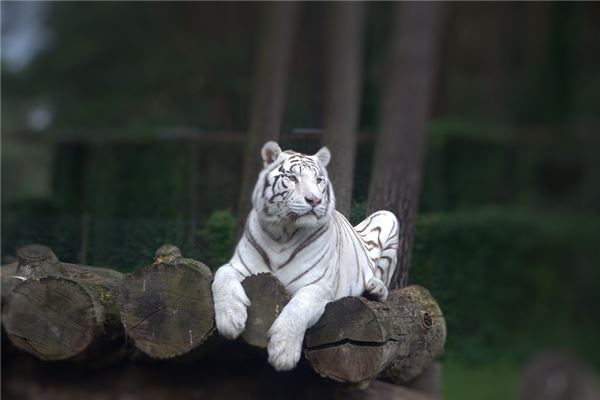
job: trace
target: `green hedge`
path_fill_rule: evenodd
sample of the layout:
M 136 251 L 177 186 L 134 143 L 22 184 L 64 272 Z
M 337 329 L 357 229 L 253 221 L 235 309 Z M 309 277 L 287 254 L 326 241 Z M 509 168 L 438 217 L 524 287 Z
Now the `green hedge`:
M 501 358 L 521 358 L 533 351 L 548 346 L 569 347 L 582 352 L 596 362 L 600 362 L 600 353 L 591 341 L 600 330 L 600 322 L 595 315 L 600 304 L 600 292 L 596 289 L 600 278 L 598 267 L 600 259 L 595 243 L 600 235 L 600 219 L 546 214 L 523 210 L 491 208 L 462 213 L 422 215 L 418 220 L 410 277 L 411 282 L 425 285 L 439 301 L 447 319 L 448 327 L 448 355 L 472 362 Z

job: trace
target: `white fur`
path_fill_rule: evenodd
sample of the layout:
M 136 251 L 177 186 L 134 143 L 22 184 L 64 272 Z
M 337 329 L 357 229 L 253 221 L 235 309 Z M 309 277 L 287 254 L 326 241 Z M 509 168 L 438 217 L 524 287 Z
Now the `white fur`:
M 269 329 L 268 361 L 278 370 L 288 370 L 293 368 L 300 358 L 305 331 L 319 320 L 327 303 L 345 296 L 357 296 L 366 292 L 383 302 L 387 298 L 390 281 L 396 266 L 396 256 L 398 241 L 398 221 L 392 213 L 385 211 L 375 212 L 354 229 L 341 214 L 334 210 L 335 199 L 328 180 L 325 168 L 330 159 L 329 149 L 323 148 L 314 157 L 282 151 L 276 143 L 270 142 L 263 147 L 262 154 L 265 165 L 259 176 L 253 197 L 253 209 L 250 213 L 244 233 L 231 260 L 216 272 L 213 284 L 213 291 L 217 330 L 226 338 L 233 339 L 242 333 L 246 323 L 249 301 L 240 283 L 248 275 L 264 272 L 273 273 L 286 287 L 293 297 Z M 310 204 L 307 199 L 321 199 L 320 204 Z

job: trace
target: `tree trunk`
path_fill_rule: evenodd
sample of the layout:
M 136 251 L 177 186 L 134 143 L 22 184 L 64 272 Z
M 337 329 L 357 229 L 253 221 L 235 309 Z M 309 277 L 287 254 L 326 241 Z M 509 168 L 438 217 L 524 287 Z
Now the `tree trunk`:
M 343 382 L 362 383 L 374 379 L 385 370 L 384 378 L 395 383 L 406 383 L 419 375 L 442 352 L 446 335 L 445 322 L 440 308 L 427 290 L 418 285 L 391 291 L 386 303 L 370 301 L 362 297 L 346 297 L 327 305 L 324 314 L 314 327 L 309 330 L 305 337 L 305 355 L 313 368 L 322 376 Z
M 266 348 L 268 344 L 268 332 L 271 326 L 282 310 L 289 301 L 291 297 L 284 287 L 275 276 L 269 273 L 260 273 L 262 274 L 252 275 L 244 279 L 242 283 L 243 288 L 251 303 L 247 310 L 248 314 L 245 329 L 241 336 L 250 345 L 260 348 Z
M 15 285 L 11 279 L 5 285 L 3 273 L 3 289 L 8 288 L 9 292 L 3 295 L 5 301 L 2 312 L 3 326 L 10 341 L 17 347 L 43 360 L 69 360 L 80 361 L 95 358 L 104 362 L 120 357 L 123 353 L 123 330 L 119 317 L 117 300 L 118 288 L 122 279 L 122 274 L 114 270 L 61 263 L 50 249 L 44 246 L 33 245 L 24 247 L 18 251 L 19 260 L 13 275 L 7 277 L 18 277 L 19 283 Z
M 260 45 L 260 52 L 253 99 L 250 124 L 244 158 L 243 175 L 238 210 L 238 232 L 242 231 L 247 215 L 251 207 L 251 193 L 261 167 L 260 149 L 266 141 L 278 139 L 282 121 L 289 63 L 297 16 L 298 2 L 274 2 L 266 4 L 265 26 Z
M 407 281 L 414 230 L 415 217 L 417 212 L 427 125 L 434 86 L 435 71 L 439 40 L 438 34 L 442 19 L 442 5 L 435 2 L 407 2 L 396 4 L 394 20 L 394 30 L 389 51 L 388 78 L 385 82 L 382 107 L 379 120 L 380 126 L 375 150 L 373 171 L 369 190 L 368 207 L 370 212 L 381 209 L 389 210 L 395 212 L 400 221 L 400 240 L 398 266 L 392 285 L 397 288 L 406 285 Z
M 208 267 L 197 261 L 181 257 L 179 250 L 174 246 L 168 246 L 177 253 L 173 257 L 157 255 L 155 264 L 141 268 L 125 278 L 120 290 L 121 318 L 127 334 L 133 341 L 136 348 L 152 358 L 167 359 L 185 355 L 189 357 L 202 351 L 201 347 L 212 334 L 214 330 L 214 311 L 211 286 L 213 277 Z
M 323 144 L 329 147 L 333 154 L 328 172 L 336 194 L 336 209 L 345 216 L 349 215 L 351 205 L 357 137 L 357 129 L 359 121 L 362 61 L 362 41 L 366 6 L 361 2 L 336 2 L 329 5 L 330 23 L 328 37 L 328 64 L 327 87 L 326 116 Z

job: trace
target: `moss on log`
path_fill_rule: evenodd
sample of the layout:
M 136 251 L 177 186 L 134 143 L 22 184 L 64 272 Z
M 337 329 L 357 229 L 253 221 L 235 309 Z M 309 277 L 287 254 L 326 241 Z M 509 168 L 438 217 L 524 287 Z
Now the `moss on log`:
M 121 318 L 127 334 L 133 340 L 135 347 L 152 358 L 167 359 L 188 354 L 201 347 L 214 331 L 214 311 L 211 288 L 212 276 L 208 267 L 198 261 L 182 257 L 178 247 L 167 245 L 157 250 L 154 264 L 142 268 L 126 277 L 123 282 L 120 290 Z
M 61 263 L 51 250 L 44 246 L 32 245 L 18 250 L 19 260 L 12 274 L 11 268 L 6 270 L 7 276 L 2 275 L 3 287 L 9 290 L 5 295 L 2 313 L 3 326 L 8 337 L 15 346 L 43 360 L 84 360 L 102 354 L 104 360 L 119 357 L 122 344 L 123 330 L 118 317 L 117 296 L 122 274 L 114 270 Z M 17 277 L 17 285 L 11 278 Z
M 446 335 L 445 321 L 438 305 L 427 290 L 419 286 L 410 286 L 391 292 L 386 303 L 370 301 L 362 297 L 347 297 L 327 305 L 324 315 L 313 328 L 308 331 L 305 340 L 305 355 L 313 368 L 322 376 L 343 382 L 361 383 L 375 379 L 382 371 L 385 379 L 394 382 L 407 382 L 419 375 L 442 351 Z
M 291 297 L 285 288 L 274 275 L 267 273 L 255 274 L 244 279 L 242 285 L 251 303 L 247 310 L 248 315 L 245 329 L 241 336 L 250 345 L 261 348 L 266 348 L 268 344 L 268 332 L 271 326 L 284 307 L 289 301 Z

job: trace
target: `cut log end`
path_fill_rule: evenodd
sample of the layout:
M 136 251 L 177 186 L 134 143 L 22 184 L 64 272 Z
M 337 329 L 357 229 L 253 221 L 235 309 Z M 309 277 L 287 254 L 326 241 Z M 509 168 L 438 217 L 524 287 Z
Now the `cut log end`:
M 247 310 L 248 315 L 245 329 L 241 336 L 250 345 L 261 348 L 266 348 L 268 344 L 268 331 L 273 323 L 290 299 L 290 295 L 285 288 L 274 275 L 267 273 L 262 273 L 248 277 L 241 283 L 251 303 Z
M 121 311 L 121 318 L 128 336 L 133 340 L 137 348 L 152 358 L 167 359 L 186 354 L 197 348 L 207 340 L 214 328 L 214 312 L 210 277 L 203 271 L 182 263 L 173 265 L 161 263 L 145 267 L 126 277 L 122 284 L 120 293 Z
M 80 285 L 70 280 L 59 278 L 47 277 L 38 280 L 31 279 L 22 283 L 16 287 L 8 298 L 3 310 L 3 324 L 7 334 L 13 344 L 17 347 L 44 360 L 62 360 L 75 357 L 83 353 L 90 347 L 94 340 L 98 329 L 98 322 L 93 299 L 87 291 Z
M 385 361 L 391 347 L 397 347 L 397 342 L 391 342 L 393 332 L 387 327 L 388 319 L 383 315 L 387 313 L 387 306 L 382 303 L 371 301 L 361 297 L 346 297 L 327 305 L 323 316 L 314 327 L 309 330 L 305 338 L 305 356 L 311 365 L 320 375 L 337 381 L 355 383 L 367 382 L 374 378 L 374 371 L 378 370 Z

